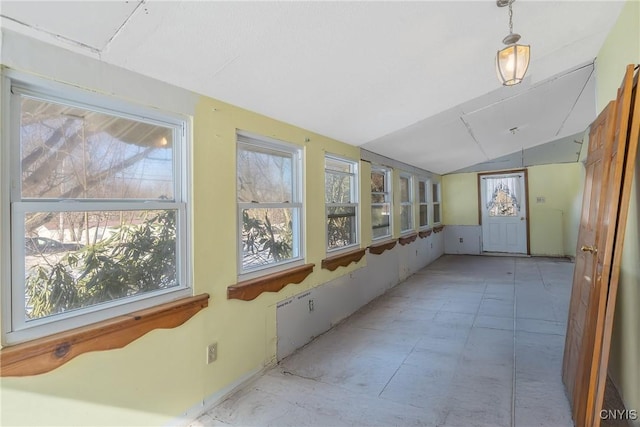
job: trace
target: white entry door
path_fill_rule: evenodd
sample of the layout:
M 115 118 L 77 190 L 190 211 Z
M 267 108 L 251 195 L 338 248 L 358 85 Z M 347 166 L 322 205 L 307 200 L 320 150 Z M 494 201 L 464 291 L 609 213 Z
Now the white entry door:
M 482 231 L 483 251 L 488 252 L 515 253 L 527 254 L 527 227 L 526 206 L 527 198 L 525 192 L 525 171 L 505 174 L 481 175 L 480 179 L 481 195 Z

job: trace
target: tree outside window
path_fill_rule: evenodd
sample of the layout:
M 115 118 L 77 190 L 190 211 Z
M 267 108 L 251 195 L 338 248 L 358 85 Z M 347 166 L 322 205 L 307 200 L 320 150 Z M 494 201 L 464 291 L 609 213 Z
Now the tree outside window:
M 327 251 L 340 249 L 358 244 L 358 224 L 357 217 L 358 213 L 357 178 L 357 163 L 332 156 L 325 156 L 325 196 L 327 223 Z
M 281 264 L 301 258 L 300 242 L 301 236 L 301 173 L 300 169 L 301 149 L 287 144 L 238 134 L 237 168 L 237 198 L 240 229 L 240 261 L 239 270 L 240 274 Z

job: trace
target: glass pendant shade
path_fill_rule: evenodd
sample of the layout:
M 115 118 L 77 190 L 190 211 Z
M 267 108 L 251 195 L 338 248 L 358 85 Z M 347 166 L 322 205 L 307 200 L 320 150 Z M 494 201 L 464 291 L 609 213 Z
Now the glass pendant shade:
M 503 49 L 497 52 L 496 61 L 496 69 L 499 80 L 506 86 L 510 86 L 520 83 L 523 79 L 528 69 L 530 57 L 530 46 L 528 45 L 510 44 Z

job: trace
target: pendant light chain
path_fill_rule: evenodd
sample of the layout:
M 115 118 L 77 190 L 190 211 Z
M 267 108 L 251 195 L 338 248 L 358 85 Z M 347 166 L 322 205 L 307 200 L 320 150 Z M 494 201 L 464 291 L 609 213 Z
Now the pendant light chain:
M 513 16 L 513 12 L 512 8 L 513 0 L 510 0 L 508 4 L 509 8 L 509 30 L 511 35 L 513 32 L 513 24 L 512 20 Z

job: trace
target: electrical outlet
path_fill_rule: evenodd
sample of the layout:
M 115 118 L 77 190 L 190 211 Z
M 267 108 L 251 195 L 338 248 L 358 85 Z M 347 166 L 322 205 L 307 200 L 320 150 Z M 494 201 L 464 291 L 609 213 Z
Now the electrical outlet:
M 314 300 L 312 299 L 311 298 L 308 302 L 309 307 L 309 311 L 311 312 L 314 311 Z
M 217 343 L 211 343 L 213 344 L 208 345 L 206 349 L 206 362 L 207 364 L 211 364 L 213 362 L 217 359 Z
M 463 243 L 463 239 L 461 236 L 459 239 L 460 244 L 461 243 Z

